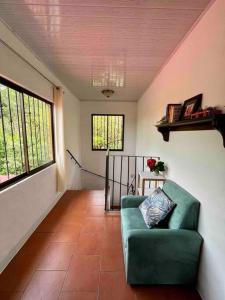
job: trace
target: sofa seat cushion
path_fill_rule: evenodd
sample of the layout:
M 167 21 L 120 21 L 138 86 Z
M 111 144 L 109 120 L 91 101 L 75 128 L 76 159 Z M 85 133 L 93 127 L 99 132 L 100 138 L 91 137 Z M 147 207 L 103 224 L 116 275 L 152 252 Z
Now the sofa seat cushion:
M 126 247 L 127 237 L 128 232 L 131 230 L 145 229 L 146 231 L 152 230 L 147 227 L 142 215 L 142 214 L 139 208 L 138 207 L 136 208 L 131 208 L 121 209 L 121 225 L 123 241 L 125 247 Z M 154 227 L 155 228 L 164 228 L 164 229 L 168 228 L 166 224 L 159 225 Z

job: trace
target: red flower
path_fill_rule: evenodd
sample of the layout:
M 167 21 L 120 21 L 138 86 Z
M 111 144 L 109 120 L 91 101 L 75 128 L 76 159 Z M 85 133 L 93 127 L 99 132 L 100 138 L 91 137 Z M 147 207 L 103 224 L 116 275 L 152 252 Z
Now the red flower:
M 154 171 L 156 163 L 156 160 L 154 159 L 148 159 L 147 161 L 147 165 L 150 169 L 150 171 Z

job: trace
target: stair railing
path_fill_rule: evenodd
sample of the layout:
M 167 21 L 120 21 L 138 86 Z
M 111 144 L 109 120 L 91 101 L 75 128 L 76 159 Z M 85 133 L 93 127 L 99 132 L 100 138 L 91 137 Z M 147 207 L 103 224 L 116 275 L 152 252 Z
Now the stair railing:
M 133 194 L 131 195 L 137 194 L 137 176 L 138 172 L 146 170 L 146 163 L 147 159 L 152 158 L 160 160 L 160 157 L 152 156 L 146 156 L 124 155 L 110 155 L 107 149 L 106 155 L 106 159 L 105 176 L 88 170 L 81 165 L 71 152 L 71 151 L 67 149 L 67 152 L 70 156 L 71 160 L 75 161 L 75 165 L 82 171 L 105 180 L 105 210 L 114 210 L 120 209 L 120 202 L 122 191 L 124 195 Z M 127 183 L 123 183 L 123 176 L 125 173 L 127 174 L 126 179 Z M 119 166 L 119 173 L 117 169 L 116 159 L 120 161 Z M 124 160 L 127 160 L 127 167 L 125 170 L 123 165 Z M 116 184 L 120 191 L 116 194 Z M 110 163 L 112 163 L 112 171 L 110 168 Z M 140 169 L 140 163 L 140 161 L 141 159 L 142 165 Z M 112 177 L 110 179 L 110 172 Z M 131 169 L 133 164 L 133 170 Z

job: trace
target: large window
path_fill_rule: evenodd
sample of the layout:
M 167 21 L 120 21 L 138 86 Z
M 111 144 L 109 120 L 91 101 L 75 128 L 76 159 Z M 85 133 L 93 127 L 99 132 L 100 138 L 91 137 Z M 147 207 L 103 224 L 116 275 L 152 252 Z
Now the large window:
M 124 115 L 101 115 L 93 114 L 92 117 L 92 150 L 106 150 L 108 149 L 112 151 L 123 151 L 124 143 Z
M 19 179 L 34 173 L 54 162 L 53 143 L 52 116 L 52 105 L 51 103 L 16 85 L 0 77 L 0 188 L 4 187 Z

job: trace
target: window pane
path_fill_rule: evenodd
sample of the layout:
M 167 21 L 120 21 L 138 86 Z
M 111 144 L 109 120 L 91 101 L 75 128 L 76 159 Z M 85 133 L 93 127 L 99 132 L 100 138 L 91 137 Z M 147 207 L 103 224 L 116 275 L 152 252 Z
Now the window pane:
M 14 90 L 9 88 L 2 84 L 0 84 L 0 183 L 12 178 L 25 172 L 24 155 L 24 147 L 22 130 L 21 128 L 22 118 L 20 106 L 20 100 L 21 94 Z
M 52 105 L 46 101 L 40 99 L 24 89 L 5 79 L 0 76 L 0 187 L 6 186 L 7 184 L 20 175 L 29 175 L 31 170 L 34 170 L 51 162 L 53 162 L 53 147 L 52 110 Z
M 93 116 L 92 122 L 93 130 L 93 147 L 94 149 L 103 150 L 107 149 L 107 118 L 108 117 L 99 115 L 97 116 Z
M 51 105 L 34 97 L 24 94 L 24 104 L 26 124 L 26 128 L 28 149 L 28 155 L 29 165 L 30 171 L 49 162 L 53 160 L 52 143 L 51 113 Z
M 123 148 L 123 116 L 109 116 L 109 126 L 108 143 L 109 149 L 114 150 L 122 150 Z
M 111 150 L 116 150 L 121 151 L 123 148 L 123 118 L 125 118 L 121 115 L 92 115 L 92 135 L 93 133 L 92 139 L 93 143 L 92 146 L 93 150 L 107 150 L 108 148 Z

